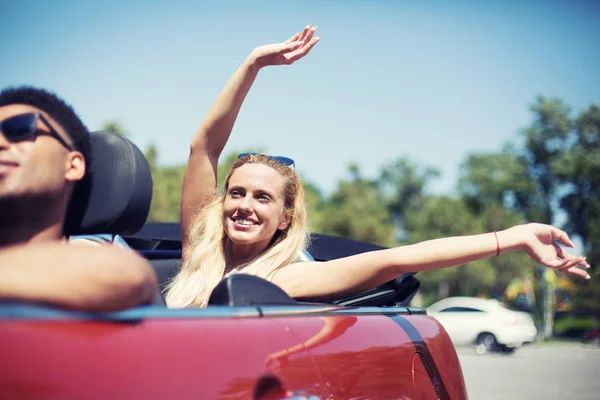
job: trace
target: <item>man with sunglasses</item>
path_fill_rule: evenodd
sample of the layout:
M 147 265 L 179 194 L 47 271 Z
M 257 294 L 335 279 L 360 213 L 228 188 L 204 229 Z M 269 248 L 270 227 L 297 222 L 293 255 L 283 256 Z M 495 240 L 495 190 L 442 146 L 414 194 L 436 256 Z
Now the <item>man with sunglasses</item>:
M 90 141 L 87 129 L 69 105 L 52 93 L 28 86 L 0 91 L 0 301 L 25 301 L 51 304 L 63 307 L 96 311 L 116 310 L 150 302 L 156 290 L 156 278 L 152 269 L 143 258 L 109 246 L 96 247 L 68 244 L 63 235 L 63 228 L 70 199 L 76 183 L 84 178 L 90 155 Z

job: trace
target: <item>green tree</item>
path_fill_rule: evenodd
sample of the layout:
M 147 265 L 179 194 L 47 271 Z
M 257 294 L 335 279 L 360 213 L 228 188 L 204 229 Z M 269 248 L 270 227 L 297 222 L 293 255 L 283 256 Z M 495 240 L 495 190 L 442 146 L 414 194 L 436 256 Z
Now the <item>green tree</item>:
M 586 282 L 576 282 L 580 289 L 576 296 L 576 305 L 586 310 L 600 311 L 600 270 L 597 266 L 600 262 L 600 106 L 592 105 L 580 113 L 573 123 L 574 129 L 567 141 L 570 145 L 564 152 L 552 165 L 552 169 L 563 185 L 564 192 L 560 201 L 561 208 L 567 213 L 568 217 L 565 227 L 568 232 L 573 233 L 581 238 L 588 261 L 594 269 L 592 273 L 593 279 Z
M 399 158 L 394 162 L 384 165 L 381 170 L 377 183 L 377 187 L 386 206 L 391 215 L 396 231 L 396 235 L 399 241 L 405 241 L 410 232 L 405 225 L 405 214 L 419 209 L 423 204 L 426 194 L 426 189 L 430 182 L 440 176 L 440 172 L 436 169 L 431 167 L 424 167 L 422 168 L 408 158 Z
M 540 196 L 538 202 L 529 202 L 538 208 L 539 219 L 544 221 L 548 215 L 559 215 L 566 212 L 565 230 L 571 235 L 575 234 L 581 238 L 589 262 L 592 266 L 597 265 L 600 260 L 598 225 L 600 227 L 600 192 L 598 188 L 600 181 L 600 141 L 599 137 L 600 113 L 598 105 L 592 105 L 580 112 L 579 116 L 571 117 L 571 108 L 559 99 L 548 99 L 540 96 L 532 108 L 537 118 L 523 133 L 526 140 L 524 158 L 528 163 L 531 175 L 538 183 Z M 596 267 L 592 274 L 596 278 L 585 283 L 578 279 L 575 286 L 580 289 L 575 295 L 575 306 L 584 310 L 600 311 L 600 285 L 598 281 L 599 273 Z M 531 219 L 535 219 L 535 214 L 530 214 Z
M 113 132 L 126 137 L 128 136 L 128 133 L 123 124 L 118 121 L 114 120 L 113 120 L 105 122 L 102 125 L 100 130 Z
M 521 210 L 521 205 L 528 199 L 537 195 L 537 184 L 529 175 L 526 165 L 507 148 L 499 153 L 491 153 L 469 154 L 462 165 L 458 185 L 458 191 L 475 213 L 482 213 L 493 204 L 501 205 L 507 208 Z M 493 230 L 499 230 L 498 226 Z
M 522 131 L 522 136 L 525 140 L 525 149 L 520 155 L 520 159 L 526 166 L 529 176 L 537 185 L 537 190 L 522 198 L 518 197 L 516 206 L 525 212 L 528 220 L 546 223 L 552 223 L 556 210 L 552 203 L 557 199 L 559 188 L 559 182 L 552 164 L 561 157 L 567 147 L 567 143 L 573 127 L 573 123 L 570 117 L 571 108 L 560 99 L 539 96 L 531 107 L 531 111 L 536 115 L 533 123 Z
M 522 148 L 508 147 L 500 154 L 471 155 L 464 164 L 459 185 L 460 192 L 474 210 L 481 212 L 492 206 L 503 207 L 522 213 L 524 221 L 536 221 L 550 223 L 565 219 L 564 230 L 580 237 L 592 266 L 599 261 L 598 248 L 594 245 L 600 238 L 594 231 L 599 224 L 600 209 L 598 188 L 600 183 L 600 160 L 599 139 L 600 113 L 597 105 L 592 105 L 576 118 L 571 117 L 571 108 L 560 99 L 539 96 L 531 107 L 534 117 L 532 123 L 520 133 L 525 142 Z M 574 286 L 583 289 L 576 297 L 576 305 L 587 309 L 598 307 L 600 296 L 600 287 L 596 284 L 597 278 L 584 283 L 578 280 Z M 538 298 L 550 298 L 539 269 L 537 282 L 542 284 L 536 292 Z M 545 313 L 548 327 L 553 315 L 547 306 Z M 491 227 L 497 230 L 495 222 Z
M 308 225 L 311 232 L 320 233 L 325 233 L 329 232 L 327 225 L 327 218 L 328 200 L 317 186 L 309 181 L 302 180 L 308 217 Z
M 358 166 L 353 164 L 348 167 L 351 176 L 351 180 L 340 180 L 336 191 L 331 195 L 323 209 L 320 222 L 323 233 L 389 246 L 395 243 L 394 236 L 394 231 L 390 215 L 381 199 L 376 183 L 362 177 Z
M 146 159 L 148 160 L 153 178 L 153 196 L 150 211 L 148 218 L 148 222 L 178 222 L 180 219 L 180 204 L 183 179 L 185 167 L 184 165 L 172 166 L 160 166 L 158 158 L 159 156 L 156 146 L 152 145 L 145 152 Z

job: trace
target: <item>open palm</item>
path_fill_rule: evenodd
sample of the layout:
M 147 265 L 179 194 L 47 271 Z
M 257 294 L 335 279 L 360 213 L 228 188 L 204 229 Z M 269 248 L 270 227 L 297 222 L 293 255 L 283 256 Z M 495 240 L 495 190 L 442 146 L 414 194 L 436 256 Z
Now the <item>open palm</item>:
M 308 25 L 300 32 L 295 34 L 284 42 L 261 46 L 253 50 L 253 54 L 259 67 L 263 67 L 273 65 L 289 65 L 308 54 L 320 39 L 320 37 L 313 37 L 317 27 Z
M 519 230 L 524 236 L 525 250 L 532 259 L 538 263 L 547 267 L 554 268 L 573 275 L 589 278 L 589 274 L 578 266 L 580 265 L 586 268 L 590 267 L 584 256 L 574 256 L 561 247 L 557 242 L 572 248 L 574 246 L 567 234 L 559 229 L 549 225 L 532 223 L 512 228 Z

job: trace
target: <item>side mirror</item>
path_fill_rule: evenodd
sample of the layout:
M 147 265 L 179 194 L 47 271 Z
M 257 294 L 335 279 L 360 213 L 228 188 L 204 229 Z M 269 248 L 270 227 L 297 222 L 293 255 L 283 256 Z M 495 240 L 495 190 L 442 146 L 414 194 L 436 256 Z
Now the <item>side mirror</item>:
M 267 305 L 293 305 L 298 304 L 291 297 L 280 288 L 274 284 L 264 279 L 252 275 L 242 274 L 233 274 L 221 281 L 213 290 L 209 299 L 208 305 L 246 306 Z

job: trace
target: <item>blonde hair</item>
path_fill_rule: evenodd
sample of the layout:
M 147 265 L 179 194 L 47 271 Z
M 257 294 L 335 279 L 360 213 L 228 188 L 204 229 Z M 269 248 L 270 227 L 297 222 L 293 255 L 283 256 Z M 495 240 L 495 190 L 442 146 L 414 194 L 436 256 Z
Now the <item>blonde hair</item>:
M 184 263 L 180 271 L 167 287 L 166 302 L 168 306 L 174 308 L 206 306 L 210 295 L 215 286 L 222 280 L 226 272 L 226 263 L 224 249 L 226 238 L 223 222 L 223 204 L 232 174 L 240 166 L 253 163 L 266 165 L 274 169 L 285 179 L 284 192 L 284 207 L 290 218 L 290 222 L 287 228 L 276 232 L 269 246 L 262 254 L 245 266 L 237 267 L 227 273 L 242 273 L 254 275 L 270 280 L 278 270 L 296 259 L 298 252 L 306 248 L 309 238 L 303 188 L 299 178 L 292 168 L 281 164 L 267 156 L 259 154 L 245 157 L 236 161 L 227 176 L 224 187 L 224 192 L 220 194 L 210 203 L 200 210 L 189 231 L 191 251 L 189 258 Z

